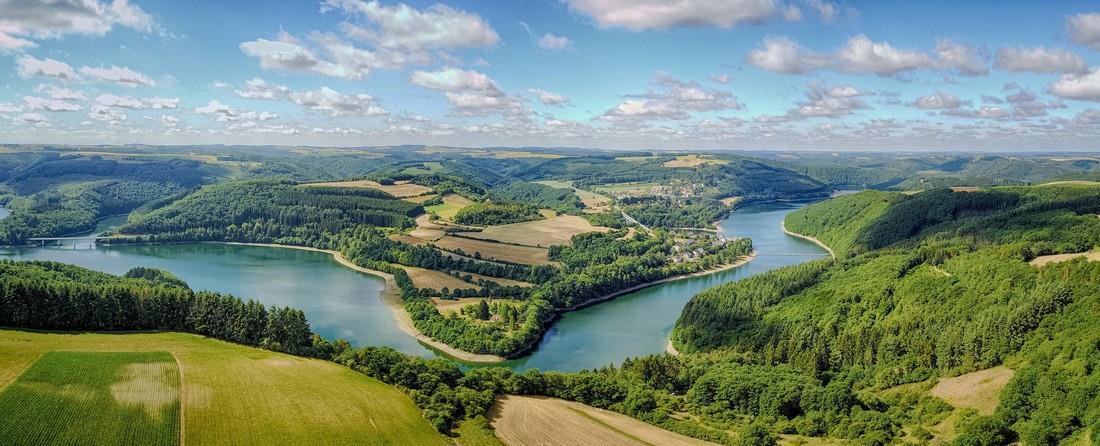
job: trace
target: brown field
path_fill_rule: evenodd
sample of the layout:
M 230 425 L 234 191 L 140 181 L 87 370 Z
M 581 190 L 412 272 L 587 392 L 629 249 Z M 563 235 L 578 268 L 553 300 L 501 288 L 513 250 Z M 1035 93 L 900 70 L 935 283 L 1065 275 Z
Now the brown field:
M 547 219 L 513 224 L 486 227 L 482 232 L 463 233 L 463 235 L 472 238 L 541 247 L 548 247 L 552 245 L 569 245 L 573 236 L 578 234 L 595 231 L 606 232 L 611 228 L 593 226 L 581 216 L 563 215 Z
M 490 421 L 497 435 L 506 446 L 530 445 L 557 446 L 634 446 L 647 445 L 692 446 L 713 444 L 665 430 L 624 415 L 574 402 L 551 398 L 508 395 L 499 398 L 490 411 Z
M 450 236 L 445 236 L 434 242 L 438 247 L 448 250 L 460 249 L 468 255 L 473 256 L 475 252 L 481 252 L 481 257 L 488 260 L 495 259 L 508 262 L 536 265 L 545 265 L 554 263 L 548 258 L 548 249 L 525 246 L 508 245 L 489 241 Z
M 1088 252 L 1040 256 L 1033 259 L 1028 263 L 1034 266 L 1043 266 L 1047 264 L 1067 261 L 1084 256 L 1089 261 L 1100 261 L 1100 251 Z
M 392 185 L 382 185 L 376 182 L 367 180 L 360 180 L 358 181 L 344 181 L 313 183 L 306 183 L 307 186 L 328 187 L 369 188 L 380 190 L 399 198 L 413 197 L 426 194 L 434 190 L 430 187 L 404 182 L 397 182 Z
M 403 198 L 403 201 L 405 201 L 419 204 L 436 197 L 438 195 L 432 194 L 423 195 L 412 197 Z
M 678 156 L 674 159 L 666 162 L 661 166 L 671 168 L 690 168 L 710 164 L 728 164 L 728 160 L 716 159 L 707 155 L 693 155 Z
M 445 287 L 452 289 L 482 289 L 474 283 L 468 283 L 441 271 L 432 270 L 401 265 L 400 267 L 406 271 L 417 288 L 428 288 L 436 290 L 440 290 Z
M 943 400 L 952 406 L 958 408 L 972 408 L 985 415 L 992 415 L 997 407 L 1001 391 L 1014 374 L 1014 371 L 1006 367 L 1000 366 L 965 374 L 957 377 L 940 379 L 931 390 L 931 394 Z
M 731 207 L 741 200 L 741 197 L 737 196 L 732 196 L 734 197 L 729 197 L 723 198 L 719 201 L 723 204 L 729 207 Z
M 504 151 L 475 150 L 462 153 L 467 156 L 480 157 L 487 157 L 500 159 L 517 158 L 540 158 L 553 159 L 565 157 L 564 155 L 526 151 L 502 150 Z
M 983 188 L 974 186 L 955 186 L 950 188 L 954 192 L 976 192 L 984 190 Z
M 423 241 L 434 241 L 443 237 L 445 233 L 441 225 L 431 222 L 429 214 L 425 214 L 417 217 L 415 221 L 418 227 L 410 232 L 410 236 Z
M 446 300 L 437 298 L 431 299 L 441 313 L 449 311 L 454 311 L 459 312 L 463 307 L 479 303 L 482 300 L 486 300 L 485 298 L 477 297 L 472 297 L 468 298 L 463 298 Z M 493 302 L 503 301 L 516 303 L 520 302 L 510 299 L 492 299 Z

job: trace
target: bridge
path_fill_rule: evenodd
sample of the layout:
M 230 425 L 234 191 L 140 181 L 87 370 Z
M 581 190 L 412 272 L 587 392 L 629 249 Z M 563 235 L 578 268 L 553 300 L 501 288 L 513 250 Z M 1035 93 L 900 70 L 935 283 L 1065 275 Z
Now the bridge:
M 111 236 L 91 235 L 86 236 L 52 237 L 37 237 L 27 238 L 28 242 L 37 243 L 42 247 L 49 245 L 63 246 L 67 242 L 73 242 L 72 244 L 75 249 L 79 242 L 86 242 L 90 245 L 94 245 L 105 239 L 106 244 L 110 244 Z

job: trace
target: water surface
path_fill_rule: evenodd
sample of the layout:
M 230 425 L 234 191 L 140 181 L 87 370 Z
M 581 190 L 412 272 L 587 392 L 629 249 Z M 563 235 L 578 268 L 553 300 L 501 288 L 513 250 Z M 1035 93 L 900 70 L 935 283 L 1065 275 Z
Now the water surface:
M 119 275 L 136 266 L 160 268 L 179 276 L 195 289 L 229 293 L 269 305 L 290 306 L 304 310 L 315 332 L 329 339 L 343 337 L 356 345 L 385 345 L 409 354 L 427 357 L 439 355 L 400 330 L 390 310 L 377 297 L 385 285 L 381 279 L 342 267 L 327 254 L 287 249 L 233 245 L 203 244 L 127 246 L 96 246 L 78 239 L 53 248 L 0 248 L 0 258 L 23 260 L 52 260 Z M 701 290 L 783 266 L 800 263 L 827 255 L 823 250 L 810 242 L 783 234 L 780 224 L 786 214 L 804 204 L 780 203 L 743 207 L 719 225 L 724 235 L 751 237 L 759 256 L 744 266 L 714 274 L 664 283 L 564 315 L 545 336 L 536 350 L 529 356 L 504 364 L 517 369 L 536 367 L 545 370 L 572 371 L 621 363 L 625 358 L 663 352 L 669 334 L 687 300 Z M 94 233 L 104 232 L 125 219 L 101 221 Z

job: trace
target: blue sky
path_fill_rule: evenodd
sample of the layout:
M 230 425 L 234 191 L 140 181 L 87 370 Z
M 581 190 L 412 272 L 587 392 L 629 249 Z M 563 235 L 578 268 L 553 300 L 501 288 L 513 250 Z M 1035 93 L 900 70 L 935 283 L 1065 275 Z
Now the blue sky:
M 415 144 L 474 146 L 564 146 L 655 149 L 974 150 L 1097 150 L 1100 125 L 1100 4 L 1076 2 L 753 0 L 550 0 L 411 2 L 336 0 L 291 2 L 126 0 L 0 1 L 0 143 L 113 144 L 268 144 L 349 146 Z

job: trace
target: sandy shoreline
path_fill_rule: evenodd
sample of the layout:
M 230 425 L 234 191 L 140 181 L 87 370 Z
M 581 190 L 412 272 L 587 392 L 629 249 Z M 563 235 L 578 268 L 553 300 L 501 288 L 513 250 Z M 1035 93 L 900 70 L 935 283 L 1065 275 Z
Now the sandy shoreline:
M 666 343 L 665 352 L 673 356 L 679 356 L 680 354 L 676 348 L 675 348 L 670 337 L 670 339 L 668 339 Z
M 213 242 L 223 244 L 292 249 L 330 254 L 337 262 L 344 266 L 359 272 L 376 276 L 384 279 L 386 286 L 378 297 L 391 311 L 400 329 L 424 344 L 449 356 L 462 361 L 480 363 L 492 363 L 504 361 L 506 359 L 497 355 L 476 354 L 457 349 L 440 341 L 433 339 L 422 333 L 415 327 L 411 318 L 404 307 L 404 302 L 400 295 L 396 282 L 392 274 L 362 267 L 353 263 L 336 251 L 310 247 L 274 244 L 231 242 Z
M 833 250 L 828 246 L 816 238 L 814 237 L 798 233 L 788 230 L 785 226 L 785 221 L 781 223 L 781 227 L 784 233 L 788 235 L 804 239 L 812 242 L 816 244 L 828 252 L 832 258 L 836 259 L 836 256 Z

